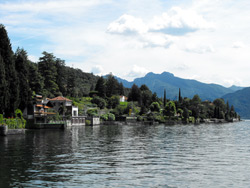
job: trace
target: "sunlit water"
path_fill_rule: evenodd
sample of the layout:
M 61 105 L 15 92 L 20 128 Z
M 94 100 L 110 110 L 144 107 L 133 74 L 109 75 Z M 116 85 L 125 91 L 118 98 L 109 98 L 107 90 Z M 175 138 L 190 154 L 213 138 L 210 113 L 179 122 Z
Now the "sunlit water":
M 73 128 L 64 130 L 28 130 L 24 136 L 16 136 L 0 137 L 0 187 L 121 187 L 250 187 L 250 121 L 240 122 L 240 123 L 200 125 L 179 125 L 171 126 L 159 125 L 155 126 L 129 125 L 124 126 L 116 125 Z

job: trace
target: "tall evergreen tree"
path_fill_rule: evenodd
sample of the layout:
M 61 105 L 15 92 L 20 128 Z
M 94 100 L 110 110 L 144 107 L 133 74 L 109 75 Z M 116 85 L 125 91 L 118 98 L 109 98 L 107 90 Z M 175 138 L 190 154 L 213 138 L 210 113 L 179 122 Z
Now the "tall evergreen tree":
M 141 100 L 141 92 L 137 85 L 135 84 L 134 83 L 129 94 L 128 99 L 130 101 L 138 101 L 140 104 Z
M 19 97 L 20 102 L 19 107 L 22 110 L 24 110 L 27 105 L 31 100 L 32 98 L 32 94 L 29 83 L 28 70 L 28 63 L 27 52 L 22 49 L 18 48 L 15 54 L 16 60 L 15 59 L 15 64 L 16 70 L 18 70 L 17 74 L 20 81 L 19 84 L 19 90 L 21 91 Z
M 163 103 L 165 109 L 166 103 L 166 89 L 164 89 L 164 96 Z
M 141 99 L 140 103 L 141 102 L 140 104 L 146 106 L 144 107 L 148 108 L 152 102 L 152 93 L 150 89 L 144 84 L 143 85 L 142 84 L 140 88 L 141 94 Z
M 108 75 L 106 83 L 106 95 L 107 97 L 111 97 L 113 95 L 118 95 L 119 93 L 119 84 L 118 82 L 112 74 Z
M 67 80 L 65 66 L 65 61 L 58 58 L 55 60 L 56 72 L 57 70 L 56 78 L 56 82 L 62 95 L 66 95 Z
M 106 94 L 105 81 L 103 77 L 100 77 L 97 81 L 96 88 L 95 86 L 95 91 L 99 92 L 98 93 L 98 96 L 103 97 L 105 97 Z
M 178 100 L 181 104 L 182 102 L 181 89 L 179 87 L 179 100 Z
M 6 106 L 6 95 L 7 85 L 5 75 L 5 68 L 3 60 L 1 54 L 0 57 L 0 114 L 3 114 L 5 110 Z
M 67 95 L 72 97 L 76 97 L 77 94 L 75 89 L 76 87 L 76 77 L 75 72 L 73 68 L 70 68 L 68 71 L 67 76 L 68 74 L 67 83 Z
M 119 93 L 117 94 L 121 95 L 124 95 L 125 91 L 124 93 L 124 87 L 122 83 L 123 82 L 119 83 L 118 87 L 118 91 Z
M 38 70 L 38 65 L 35 63 L 29 62 L 28 70 L 29 84 L 32 92 L 36 94 L 42 94 L 42 93 L 44 86 L 44 79 L 41 75 Z
M 44 86 L 48 93 L 45 92 L 44 94 L 50 97 L 53 97 L 57 95 L 60 95 L 59 90 L 59 88 L 56 82 L 57 75 L 56 62 L 55 56 L 51 53 L 43 52 L 43 57 L 41 57 L 39 58 L 38 67 L 39 71 L 44 78 Z
M 9 38 L 8 39 L 7 31 L 6 31 L 4 26 L 0 24 L 0 54 L 2 57 L 5 70 L 6 88 L 5 95 L 4 99 L 6 103 L 5 109 L 4 109 L 6 116 L 13 116 L 15 110 L 18 106 L 19 90 L 18 83 L 18 79 L 15 68 L 15 64 L 14 57 Z

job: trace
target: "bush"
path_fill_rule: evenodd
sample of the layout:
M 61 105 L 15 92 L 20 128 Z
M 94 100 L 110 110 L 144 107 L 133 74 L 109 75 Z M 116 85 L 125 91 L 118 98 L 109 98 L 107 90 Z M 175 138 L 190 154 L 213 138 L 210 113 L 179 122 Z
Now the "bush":
M 115 115 L 111 113 L 109 113 L 102 115 L 101 118 L 103 121 L 114 121 L 115 119 Z
M 98 96 L 96 96 L 90 101 L 93 103 L 97 105 L 100 109 L 104 109 L 106 107 L 106 103 L 105 99 L 102 98 Z
M 3 114 L 0 114 L 0 125 L 3 125 L 4 123 L 4 121 Z
M 149 107 L 151 111 L 154 111 L 159 112 L 160 110 L 160 106 L 158 102 L 154 102 L 149 106 L 151 107 Z
M 89 120 L 87 120 L 85 121 L 86 125 L 91 125 L 91 121 Z
M 95 109 L 88 109 L 87 111 L 87 115 L 90 116 L 97 116 L 98 115 L 96 107 Z

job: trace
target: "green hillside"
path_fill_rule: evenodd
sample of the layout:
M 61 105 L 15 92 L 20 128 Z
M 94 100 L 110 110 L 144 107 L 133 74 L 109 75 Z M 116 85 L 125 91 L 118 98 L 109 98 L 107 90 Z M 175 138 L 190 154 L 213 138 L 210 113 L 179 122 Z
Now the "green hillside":
M 236 112 L 243 118 L 250 118 L 250 87 L 248 87 L 241 90 L 234 92 L 236 93 L 231 93 L 224 96 L 223 97 L 225 101 L 228 100 L 230 104 L 234 106 Z

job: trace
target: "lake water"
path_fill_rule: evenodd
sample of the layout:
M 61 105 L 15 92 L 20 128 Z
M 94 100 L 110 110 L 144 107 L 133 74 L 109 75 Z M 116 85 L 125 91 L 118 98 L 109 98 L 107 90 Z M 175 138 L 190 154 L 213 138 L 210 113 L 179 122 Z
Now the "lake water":
M 151 126 L 133 125 L 116 125 L 72 128 L 64 130 L 28 130 L 24 136 L 16 136 L 0 137 L 0 187 L 105 187 L 217 187 L 250 187 L 250 121 L 243 122 L 226 124 L 192 125 L 183 125 L 167 126 L 163 125 Z

